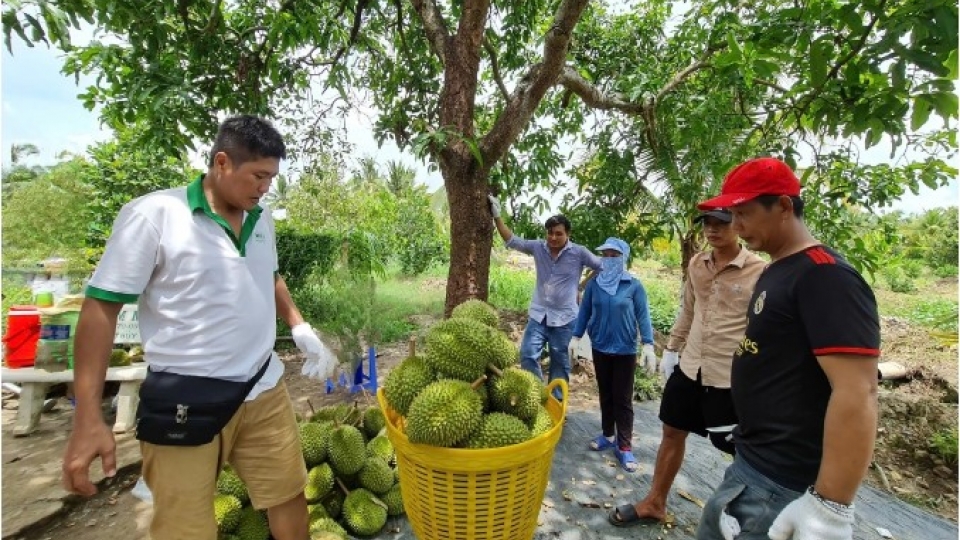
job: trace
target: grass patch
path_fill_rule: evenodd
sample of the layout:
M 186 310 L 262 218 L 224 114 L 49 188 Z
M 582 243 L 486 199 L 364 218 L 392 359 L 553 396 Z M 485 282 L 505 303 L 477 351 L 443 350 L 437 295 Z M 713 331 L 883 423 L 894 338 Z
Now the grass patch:
M 502 266 L 491 267 L 489 281 L 489 303 L 502 310 L 524 312 L 528 309 L 536 284 L 536 277 L 533 271 L 513 269 Z
M 659 373 L 647 374 L 645 370 L 638 366 L 635 373 L 634 386 L 634 399 L 637 401 L 645 401 L 658 399 L 662 396 L 663 390 L 660 378 Z
M 881 314 L 901 317 L 912 323 L 929 329 L 943 331 L 957 330 L 958 301 L 941 298 L 932 298 L 921 295 L 897 295 L 893 299 L 889 293 L 878 295 L 878 301 Z

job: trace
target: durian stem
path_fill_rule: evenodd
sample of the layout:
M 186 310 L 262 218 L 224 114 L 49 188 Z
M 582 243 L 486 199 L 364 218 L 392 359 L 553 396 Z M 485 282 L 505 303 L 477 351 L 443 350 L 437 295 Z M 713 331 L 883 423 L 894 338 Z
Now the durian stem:
M 414 357 L 416 353 L 416 336 L 411 335 L 408 341 L 408 357 Z
M 311 420 L 316 413 L 316 411 L 310 400 L 308 398 L 307 403 L 309 408 L 311 412 Z
M 487 369 L 493 373 L 498 376 L 503 376 L 503 371 L 501 370 L 492 363 L 487 364 Z
M 344 493 L 344 496 L 349 495 L 350 491 L 344 483 L 340 478 L 335 478 L 336 482 L 340 488 Z
M 371 501 L 375 504 L 387 511 L 388 507 L 385 503 L 375 496 L 371 496 Z
M 511 396 L 510 402 L 511 406 L 516 406 L 517 404 L 517 398 L 514 394 L 513 396 Z
M 471 384 L 471 389 L 475 390 L 481 386 L 487 379 L 487 378 L 486 374 L 482 375 L 476 380 Z

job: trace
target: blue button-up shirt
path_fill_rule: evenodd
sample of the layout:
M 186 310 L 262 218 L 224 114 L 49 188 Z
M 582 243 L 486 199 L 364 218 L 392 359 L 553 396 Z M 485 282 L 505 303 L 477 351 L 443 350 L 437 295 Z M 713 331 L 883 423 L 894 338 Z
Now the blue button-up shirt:
M 539 322 L 545 321 L 547 326 L 555 327 L 565 325 L 576 319 L 578 311 L 577 292 L 584 266 L 599 271 L 601 266 L 600 258 L 581 245 L 568 241 L 556 258 L 553 257 L 545 240 L 529 240 L 513 235 L 506 245 L 507 247 L 533 256 L 537 275 L 535 291 L 528 312 L 530 318 Z

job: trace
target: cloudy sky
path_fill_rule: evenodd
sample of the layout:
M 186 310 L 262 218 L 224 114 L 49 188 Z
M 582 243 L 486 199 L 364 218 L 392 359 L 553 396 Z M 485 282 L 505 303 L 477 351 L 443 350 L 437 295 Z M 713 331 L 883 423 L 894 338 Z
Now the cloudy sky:
M 79 87 L 74 79 L 60 73 L 62 59 L 59 52 L 40 45 L 31 49 L 15 38 L 13 56 L 4 47 L 0 61 L 0 96 L 2 100 L 2 117 L 0 137 L 0 162 L 6 167 L 12 144 L 32 143 L 40 149 L 40 155 L 32 158 L 31 164 L 49 164 L 55 162 L 55 156 L 63 151 L 82 153 L 89 144 L 109 138 L 109 132 L 101 128 L 96 112 L 87 111 L 77 97 L 92 80 L 81 78 Z M 400 160 L 418 171 L 418 180 L 433 189 L 443 183 L 438 172 L 430 173 L 425 166 L 410 155 L 401 153 L 392 143 L 383 149 L 378 149 L 369 128 L 369 119 L 357 116 L 362 129 L 350 129 L 349 139 L 357 149 L 356 156 L 373 155 L 382 163 L 392 160 Z M 958 205 L 958 188 L 956 179 L 950 186 L 934 191 L 924 188 L 918 196 L 908 194 L 895 208 L 910 212 L 917 212 L 936 207 Z M 870 152 L 881 157 L 882 152 Z

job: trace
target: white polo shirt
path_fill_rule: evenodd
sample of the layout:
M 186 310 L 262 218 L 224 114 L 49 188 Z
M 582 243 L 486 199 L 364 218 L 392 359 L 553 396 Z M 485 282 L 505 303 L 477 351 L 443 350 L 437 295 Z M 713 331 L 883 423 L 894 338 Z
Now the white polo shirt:
M 259 207 L 245 213 L 240 236 L 236 237 L 224 219 L 213 213 L 203 192 L 202 176 L 186 187 L 157 191 L 125 204 L 116 219 L 102 258 L 86 290 L 86 296 L 108 301 L 139 304 L 139 326 L 146 362 L 155 370 L 238 381 L 251 379 L 269 355 L 274 357 L 267 371 L 246 399 L 251 400 L 264 391 L 275 387 L 283 373 L 283 365 L 273 352 L 276 335 L 275 273 L 278 269 L 273 218 L 269 211 Z

